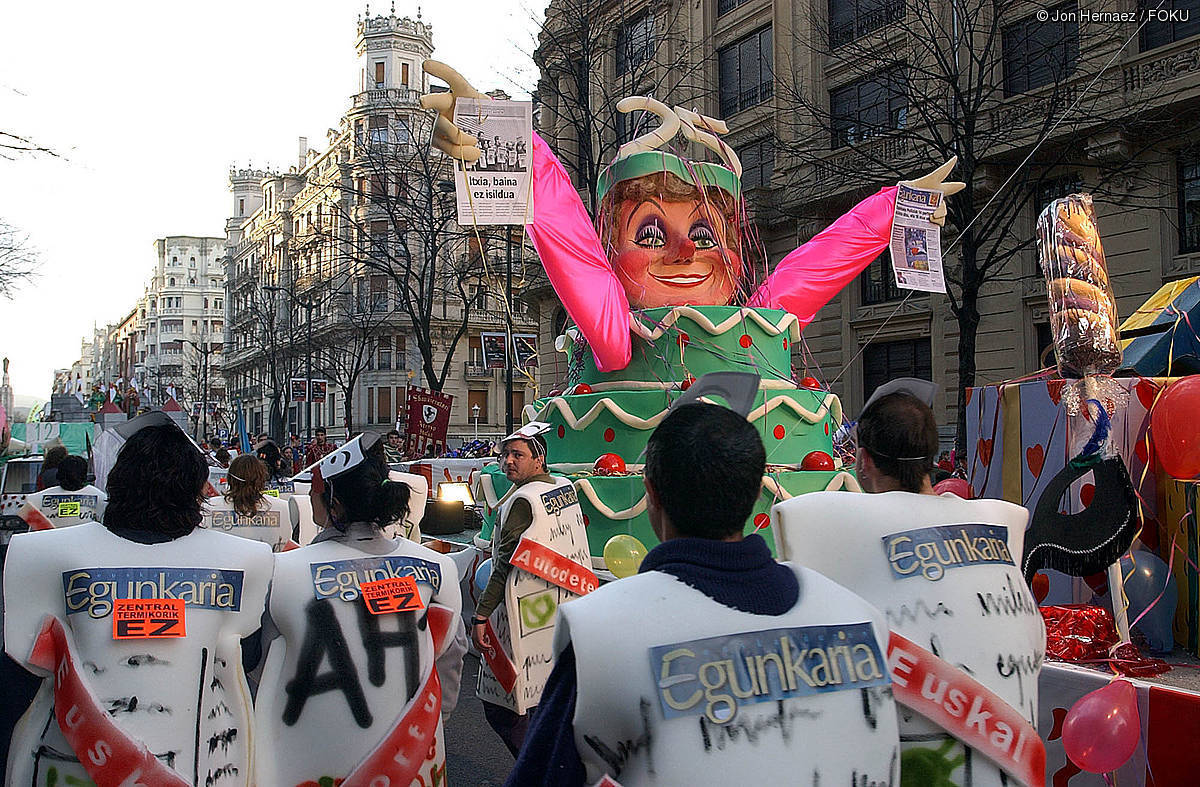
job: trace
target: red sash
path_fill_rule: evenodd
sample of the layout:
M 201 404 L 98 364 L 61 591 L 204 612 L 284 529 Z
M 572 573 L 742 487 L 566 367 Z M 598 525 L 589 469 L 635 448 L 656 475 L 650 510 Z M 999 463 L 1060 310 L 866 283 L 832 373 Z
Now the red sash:
M 597 578 L 591 569 L 576 562 L 535 541 L 522 537 L 512 556 L 511 565 L 539 577 L 572 593 L 582 596 L 595 590 L 599 583 Z
M 943 660 L 893 631 L 888 643 L 888 664 L 896 700 L 920 714 L 991 760 L 1008 774 L 1029 787 L 1045 787 L 1045 747 L 1036 729 L 1010 705 L 961 669 Z
M 342 787 L 374 787 L 378 785 L 390 785 L 394 787 L 406 787 L 416 780 L 422 766 L 436 748 L 435 736 L 441 708 L 441 688 L 436 665 L 432 665 L 428 675 L 404 712 L 374 750 L 340 783 Z M 450 608 L 430 603 L 427 613 L 435 657 L 442 648 L 456 615 Z
M 482 655 L 491 673 L 506 693 L 511 694 L 516 684 L 517 674 L 515 666 L 504 651 L 490 619 L 485 623 L 485 631 L 482 651 Z
M 144 745 L 121 730 L 100 706 L 80 675 L 71 639 L 62 622 L 54 615 L 46 615 L 27 662 L 50 673 L 55 680 L 54 697 L 55 715 L 61 730 L 83 767 L 98 787 L 187 787 L 188 782 L 175 771 L 157 760 Z
M 53 523 L 39 511 L 31 506 L 27 509 L 23 508 L 17 512 L 18 517 L 25 521 L 31 531 L 40 531 L 54 529 Z

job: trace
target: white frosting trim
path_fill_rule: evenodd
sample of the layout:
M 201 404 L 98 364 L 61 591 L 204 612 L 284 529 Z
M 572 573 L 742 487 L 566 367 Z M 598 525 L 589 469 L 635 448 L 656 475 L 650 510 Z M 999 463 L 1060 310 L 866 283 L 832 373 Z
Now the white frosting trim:
M 636 517 L 646 510 L 646 497 L 644 493 L 640 500 L 632 506 L 616 512 L 600 500 L 589 479 L 585 478 L 572 481 L 574 485 L 589 500 L 597 511 L 612 520 L 628 520 Z M 861 487 L 854 476 L 847 472 L 843 471 L 835 474 L 826 486 L 824 491 L 840 491 L 863 492 Z M 782 500 L 791 499 L 792 495 L 773 477 L 764 475 L 760 487 Z M 482 485 L 488 505 L 493 508 L 502 504 L 515 487 L 498 500 L 490 478 L 482 474 L 480 479 L 488 479 Z
M 787 312 L 777 324 L 773 324 L 752 308 L 742 307 L 719 324 L 714 324 L 705 314 L 690 306 L 674 307 L 653 329 L 648 327 L 631 312 L 630 317 L 631 332 L 650 341 L 658 339 L 682 317 L 690 319 L 712 335 L 718 335 L 749 318 L 770 335 L 778 335 L 788 331 L 791 338 L 799 340 L 800 336 L 800 324 L 798 318 Z
M 645 419 L 627 412 L 608 397 L 600 398 L 582 416 L 576 417 L 564 398 L 560 396 L 549 400 L 540 411 L 527 404 L 523 412 L 528 421 L 545 421 L 549 410 L 553 407 L 561 412 L 568 426 L 577 431 L 584 429 L 596 420 L 603 411 L 607 410 L 624 425 L 641 430 L 654 428 L 663 420 L 668 412 L 667 408 L 652 416 Z M 835 420 L 841 420 L 842 410 L 839 398 L 831 393 L 827 393 L 820 407 L 814 413 L 787 396 L 775 396 L 748 414 L 747 419 L 752 422 L 764 416 L 779 406 L 785 406 L 809 423 L 816 423 L 831 412 Z M 702 397 L 703 401 L 713 403 L 710 399 Z
M 679 382 L 637 381 L 611 381 L 593 383 L 589 384 L 594 392 L 617 391 L 628 391 L 649 390 L 662 391 L 673 390 L 679 387 Z M 799 390 L 791 380 L 770 378 L 761 380 L 760 389 L 774 389 Z

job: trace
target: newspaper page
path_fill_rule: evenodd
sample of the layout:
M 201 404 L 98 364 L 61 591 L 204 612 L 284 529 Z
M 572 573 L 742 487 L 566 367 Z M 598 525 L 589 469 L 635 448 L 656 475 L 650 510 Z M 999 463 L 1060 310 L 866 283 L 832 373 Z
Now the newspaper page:
M 900 184 L 896 199 L 891 237 L 889 246 L 893 264 L 893 270 L 897 287 L 903 289 L 945 293 L 946 289 L 940 244 L 940 227 L 929 220 L 944 198 L 940 191 L 918 189 Z
M 531 172 L 532 168 L 532 103 L 527 101 L 498 101 L 459 98 L 456 102 L 454 121 L 459 128 L 477 138 L 481 154 L 479 160 L 464 167 L 461 161 L 455 165 L 455 175 L 458 221 L 460 225 L 524 225 L 532 216 Z

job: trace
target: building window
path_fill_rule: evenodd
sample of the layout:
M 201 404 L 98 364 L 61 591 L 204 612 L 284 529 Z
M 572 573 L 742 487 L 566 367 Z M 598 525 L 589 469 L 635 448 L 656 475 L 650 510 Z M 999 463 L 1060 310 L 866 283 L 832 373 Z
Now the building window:
M 384 115 L 372 116 L 369 119 L 369 141 L 372 146 L 385 145 L 388 141 L 388 116 Z
M 861 292 L 863 305 L 871 305 L 899 299 L 902 295 L 896 285 L 890 262 L 890 255 L 886 250 L 872 262 L 863 272 L 861 279 Z
M 908 102 L 907 95 L 907 74 L 904 66 L 895 66 L 883 70 L 830 92 L 830 103 L 833 131 L 832 148 L 837 148 L 858 143 L 886 132 L 905 128 Z
M 379 89 L 385 87 L 385 64 L 383 61 L 379 61 L 374 64 L 375 78 L 375 88 Z
M 383 275 L 372 275 L 370 280 L 371 312 L 383 312 L 388 310 L 388 284 L 387 277 Z
M 1083 187 L 1083 181 L 1079 173 L 1071 173 L 1051 178 L 1044 178 L 1037 183 L 1035 194 L 1035 211 L 1038 215 L 1053 201 L 1081 191 Z
M 1035 15 L 1004 27 L 1002 37 L 1002 47 L 1004 71 L 1004 90 L 1006 96 L 1018 95 L 1064 79 L 1074 72 L 1079 53 L 1079 29 L 1075 2 L 1069 2 L 1046 10 L 1051 18 L 1060 21 L 1039 21 Z
M 244 216 L 245 206 L 245 202 L 244 198 L 238 200 L 238 216 Z
M 514 390 L 512 394 L 512 410 L 515 420 L 519 421 L 522 420 L 522 416 L 525 405 L 525 392 L 522 390 Z
M 484 364 L 482 345 L 480 336 L 470 336 L 468 342 L 468 364 L 473 367 L 482 367 Z
M 744 37 L 718 50 L 720 109 L 723 118 L 728 118 L 740 111 L 769 100 L 773 95 L 773 68 L 772 28 L 767 26 Z
M 370 238 L 372 254 L 378 258 L 385 258 L 387 254 L 388 231 L 389 229 L 387 220 L 377 220 L 370 223 Z
M 1140 29 L 1140 50 L 1145 51 L 1172 43 L 1200 33 L 1200 0 L 1174 0 L 1169 4 L 1161 4 L 1156 0 L 1139 0 L 1139 8 L 1143 15 L 1154 14 Z
M 741 182 L 745 189 L 769 186 L 774 170 L 775 159 L 774 138 L 769 136 L 743 146 L 736 151 L 742 164 L 743 171 Z
M 878 386 L 891 380 L 903 377 L 914 377 L 926 380 L 932 380 L 931 355 L 931 346 L 929 338 L 922 338 L 884 342 L 873 342 L 866 347 L 863 354 L 864 384 L 864 400 L 870 396 Z
M 721 16 L 730 12 L 738 7 L 745 4 L 749 0 L 717 0 L 717 15 Z
M 380 339 L 377 352 L 378 356 L 377 368 L 381 370 L 390 370 L 392 367 L 392 355 L 390 339 Z
M 1180 238 L 1180 253 L 1189 253 L 1200 251 L 1200 157 L 1199 152 L 1194 152 L 1179 161 L 1179 194 L 1178 198 Z
M 889 24 L 903 19 L 906 10 L 904 0 L 829 0 L 829 35 L 831 48 L 838 47 L 863 37 Z
M 391 390 L 390 386 L 382 386 L 377 388 L 378 404 L 378 423 L 391 423 L 394 419 L 391 402 Z
M 653 57 L 654 47 L 654 17 L 647 12 L 622 25 L 618 30 L 616 58 L 616 73 L 621 76 L 631 69 L 649 61 Z
M 176 283 L 175 278 L 171 277 L 170 279 L 169 277 L 169 285 L 167 285 L 171 287 L 175 287 Z
M 1039 369 L 1056 364 L 1055 357 L 1053 353 L 1053 336 L 1049 322 L 1035 323 L 1036 337 L 1036 363 Z
M 479 422 L 487 423 L 489 421 L 488 398 L 488 390 L 469 390 L 467 400 L 467 414 L 470 419 L 474 421 L 475 406 L 479 406 L 478 415 Z
M 402 73 L 401 76 L 401 82 L 405 87 L 409 87 L 409 63 L 402 63 L 401 66 Z
M 366 421 L 368 423 L 375 423 L 375 414 L 375 387 L 366 387 L 367 416 Z

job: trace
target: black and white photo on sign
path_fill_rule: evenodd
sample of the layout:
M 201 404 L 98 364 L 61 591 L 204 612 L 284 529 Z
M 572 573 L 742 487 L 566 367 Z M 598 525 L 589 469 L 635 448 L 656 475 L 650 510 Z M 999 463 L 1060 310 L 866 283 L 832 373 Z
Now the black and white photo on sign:
M 454 122 L 458 127 L 478 140 L 479 158 L 469 164 L 459 161 L 455 169 L 455 181 L 459 224 L 466 225 L 524 224 L 531 211 L 532 113 L 532 103 L 527 101 L 489 101 L 463 98 L 456 100 Z

